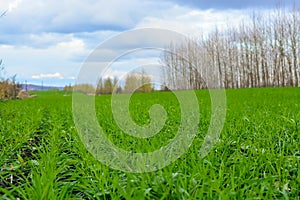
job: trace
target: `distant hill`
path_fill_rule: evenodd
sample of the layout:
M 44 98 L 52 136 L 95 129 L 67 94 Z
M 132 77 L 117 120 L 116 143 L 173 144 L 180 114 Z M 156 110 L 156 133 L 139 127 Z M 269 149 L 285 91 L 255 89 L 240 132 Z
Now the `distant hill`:
M 44 86 L 31 84 L 27 84 L 27 86 L 24 84 L 22 84 L 22 90 L 26 90 L 26 86 L 28 91 L 37 90 L 39 91 L 44 90 L 50 90 L 54 89 L 63 90 L 64 88 L 64 87 L 48 86 Z

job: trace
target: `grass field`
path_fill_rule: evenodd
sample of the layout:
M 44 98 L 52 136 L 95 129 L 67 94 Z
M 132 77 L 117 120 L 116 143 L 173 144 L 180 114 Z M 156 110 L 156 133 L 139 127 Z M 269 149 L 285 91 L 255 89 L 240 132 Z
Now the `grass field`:
M 210 122 L 210 100 L 208 91 L 197 91 L 200 108 L 200 121 L 199 130 L 196 137 L 188 151 L 172 164 L 158 171 L 149 173 L 127 173 L 112 169 L 95 160 L 92 155 L 87 152 L 77 133 L 72 114 L 72 96 L 64 96 L 65 92 L 35 92 L 39 98 L 12 101 L 0 102 L 0 199 L 158 199 L 300 199 L 300 88 L 269 88 L 267 89 L 235 89 L 226 90 L 227 100 L 227 112 L 226 121 L 219 141 L 205 158 L 199 158 L 198 153 Z M 108 138 L 118 146 L 129 151 L 143 152 L 152 151 L 168 143 L 174 137 L 180 122 L 179 106 L 174 95 L 168 92 L 161 93 L 155 92 L 144 94 L 134 94 L 131 100 L 130 109 L 132 118 L 136 123 L 141 125 L 149 123 L 148 110 L 152 104 L 158 103 L 164 106 L 168 114 L 168 118 L 164 127 L 161 132 L 150 139 L 137 139 L 120 131 L 113 119 L 110 109 L 110 95 L 96 96 L 96 106 L 99 123 L 106 132 Z

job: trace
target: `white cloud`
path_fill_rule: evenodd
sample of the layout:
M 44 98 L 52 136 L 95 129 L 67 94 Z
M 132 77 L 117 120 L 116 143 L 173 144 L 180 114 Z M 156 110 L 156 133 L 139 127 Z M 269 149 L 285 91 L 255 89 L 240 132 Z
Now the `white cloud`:
M 64 77 L 58 72 L 51 74 L 46 74 L 34 75 L 30 78 L 37 79 L 41 79 L 45 78 L 46 79 L 50 78 L 54 79 L 52 78 L 57 79 L 64 79 Z
M 137 26 L 138 28 L 147 27 L 164 28 L 179 32 L 191 36 L 198 36 L 203 33 L 207 34 L 213 31 L 217 27 L 223 29 L 227 27 L 238 26 L 241 21 L 245 21 L 249 20 L 250 10 L 232 10 L 228 11 L 216 10 L 196 10 L 188 8 L 183 8 L 179 9 L 177 6 L 167 11 L 168 14 L 161 17 L 151 16 L 143 18 Z M 180 10 L 180 12 L 177 11 Z
M 108 77 L 112 79 L 115 77 L 117 77 L 119 79 L 125 75 L 127 74 L 125 73 L 127 73 L 125 69 L 124 71 L 120 70 L 108 69 L 107 70 L 102 76 L 104 79 L 108 78 Z
M 16 74 L 23 81 L 32 79 L 36 81 L 40 78 L 67 84 L 73 80 L 83 61 L 95 47 L 105 40 L 118 33 L 133 28 L 160 28 L 173 30 L 191 36 L 199 36 L 202 32 L 207 33 L 218 27 L 224 27 L 228 25 L 236 25 L 242 20 L 248 20 L 248 10 L 244 9 L 236 10 L 205 10 L 195 7 L 189 7 L 182 1 L 179 5 L 169 0 L 163 1 L 147 0 L 143 1 L 137 0 L 91 0 L 87 1 L 75 0 L 63 0 L 59 1 L 47 0 L 40 1 L 32 0 L 0 0 L 0 11 L 8 11 L 4 17 L 0 18 L 0 54 L 8 75 Z M 148 35 L 149 40 L 139 36 L 127 37 L 122 44 L 118 41 L 108 49 L 102 48 L 99 54 L 108 59 L 119 55 L 123 48 L 134 48 L 135 43 L 148 45 L 154 43 L 150 38 L 155 38 L 157 43 L 162 43 L 166 39 L 155 35 Z M 144 55 L 121 58 L 113 64 L 112 71 L 107 72 L 108 76 L 120 76 L 133 67 L 157 61 L 157 58 L 148 52 Z
M 23 0 L 16 0 L 14 1 L 10 3 L 9 2 L 8 8 L 8 12 L 10 12 L 14 9 L 17 8 L 22 1 Z
M 121 31 L 127 29 L 133 28 L 140 19 L 148 15 L 154 15 L 161 12 L 171 4 L 167 2 L 159 2 L 132 0 L 121 1 L 119 0 L 112 0 L 108 1 L 104 0 L 91 0 L 87 1 L 75 0 L 60 0 L 62 1 L 45 0 L 41 1 L 31 0 L 21 1 L 23 0 L 16 0 L 12 2 L 9 0 L 1 0 L 0 4 L 0 8 L 6 9 L 10 10 L 5 19 L 1 21 L 1 28 L 3 32 L 8 34 L 25 33 L 38 33 L 49 32 L 64 33 L 91 32 L 101 30 L 114 30 Z M 145 12 L 145 10 L 151 10 L 151 12 Z

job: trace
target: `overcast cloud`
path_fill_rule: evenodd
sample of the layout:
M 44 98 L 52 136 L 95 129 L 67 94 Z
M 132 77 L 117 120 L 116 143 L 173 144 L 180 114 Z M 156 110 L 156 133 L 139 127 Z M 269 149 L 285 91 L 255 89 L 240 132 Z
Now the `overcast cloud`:
M 253 10 L 265 11 L 275 7 L 277 0 L 218 0 L 192 0 L 186 1 L 174 0 L 164 1 L 146 0 L 142 1 L 138 0 L 88 0 L 84 1 L 80 0 L 0 0 L 0 13 L 6 12 L 0 20 L 0 59 L 2 59 L 8 75 L 17 74 L 17 79 L 22 83 L 26 80 L 30 83 L 41 83 L 53 85 L 66 85 L 73 83 L 82 63 L 91 52 L 95 48 L 102 42 L 115 35 L 131 29 L 148 27 L 165 28 L 179 32 L 187 35 L 196 36 L 203 32 L 208 33 L 217 26 L 221 28 L 230 25 L 237 25 L 242 20 L 246 21 Z M 109 72 L 113 75 L 119 75 L 126 71 L 126 66 L 130 65 L 131 57 L 127 62 L 123 61 L 117 64 L 118 68 Z M 128 45 L 133 41 L 147 44 L 146 40 L 140 41 L 136 38 L 128 38 Z M 104 53 L 117 53 L 113 46 L 104 50 Z M 147 54 L 141 54 L 138 59 L 147 62 Z M 286 6 L 293 6 L 293 0 L 283 1 Z M 148 56 L 153 60 L 153 55 Z M 122 48 L 118 44 L 116 48 Z
M 183 6 L 188 6 L 193 8 L 204 9 L 217 9 L 221 10 L 234 9 L 244 9 L 248 8 L 253 9 L 268 9 L 271 7 L 275 7 L 279 5 L 288 6 L 295 4 L 295 5 L 299 6 L 299 1 L 297 0 L 191 0 L 185 1 L 177 0 L 173 0 L 173 2 L 177 3 Z

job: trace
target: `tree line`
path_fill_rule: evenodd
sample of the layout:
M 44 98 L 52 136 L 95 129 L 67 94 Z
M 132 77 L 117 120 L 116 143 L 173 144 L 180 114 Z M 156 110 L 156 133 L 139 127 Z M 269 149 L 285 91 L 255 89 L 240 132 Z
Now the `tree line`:
M 86 83 L 84 84 L 78 84 L 72 87 L 73 86 L 65 86 L 64 90 L 69 91 L 73 90 L 75 91 L 79 91 L 88 94 L 93 94 L 97 95 L 106 94 L 119 93 L 117 94 L 126 93 L 140 92 L 141 93 L 146 92 L 150 92 L 154 90 L 154 88 L 151 83 L 151 77 L 148 75 L 142 72 L 143 73 L 138 73 L 134 72 L 127 75 L 125 79 L 125 82 L 124 87 L 122 83 L 118 83 L 119 81 L 117 77 L 112 78 L 110 77 L 104 78 L 100 78 L 97 83 L 97 86 L 95 87 L 91 84 Z
M 239 88 L 285 86 L 299 86 L 300 73 L 300 61 L 299 57 L 300 49 L 300 11 L 295 8 L 287 9 L 282 7 L 265 14 L 254 12 L 251 15 L 251 23 L 242 22 L 236 27 L 229 27 L 223 31 L 217 28 L 210 34 L 194 38 L 190 38 L 185 41 L 170 44 L 162 56 L 161 61 L 165 66 L 162 74 L 164 85 L 174 89 L 201 89 L 209 87 L 212 88 Z

